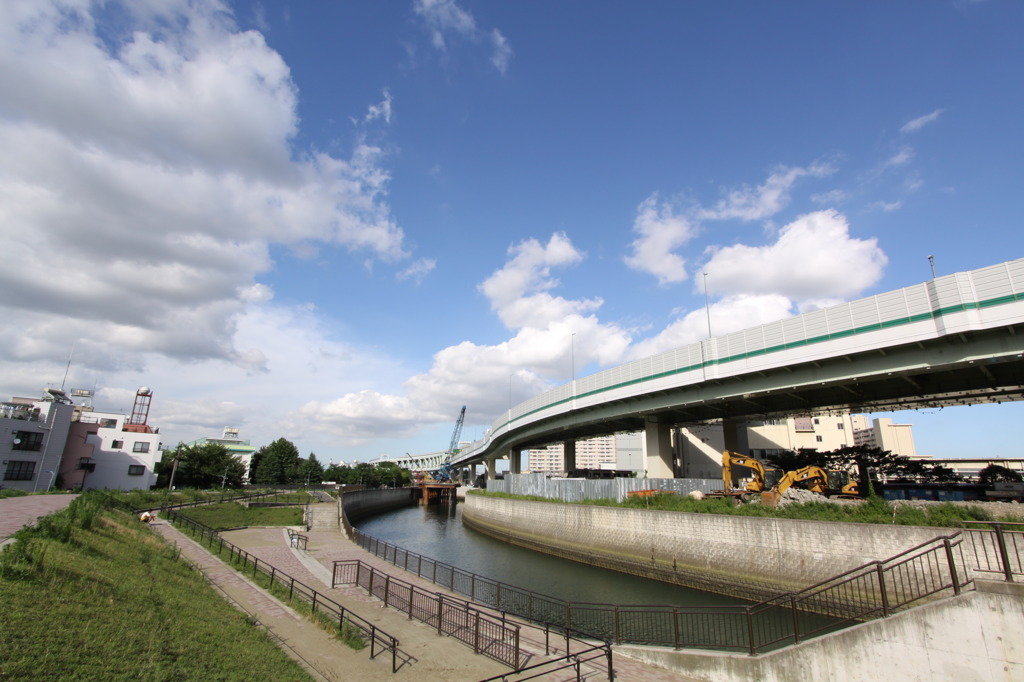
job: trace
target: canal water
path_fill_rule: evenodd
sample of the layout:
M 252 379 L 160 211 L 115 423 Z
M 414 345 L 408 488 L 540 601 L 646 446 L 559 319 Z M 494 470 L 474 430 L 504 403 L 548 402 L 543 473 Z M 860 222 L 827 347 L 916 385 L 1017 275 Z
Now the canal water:
M 542 554 L 497 540 L 463 526 L 461 505 L 436 504 L 407 507 L 362 519 L 354 525 L 364 533 L 402 548 L 493 580 L 567 601 L 613 604 L 695 606 L 743 605 L 742 600 L 671 585 Z

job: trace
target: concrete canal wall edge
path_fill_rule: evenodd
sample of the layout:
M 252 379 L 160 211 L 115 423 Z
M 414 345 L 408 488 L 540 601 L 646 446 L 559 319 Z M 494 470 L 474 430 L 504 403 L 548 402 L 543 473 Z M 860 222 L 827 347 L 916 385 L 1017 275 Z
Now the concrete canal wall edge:
M 1022 589 L 989 591 L 980 583 L 978 590 L 881 619 L 861 624 L 768 654 L 749 656 L 716 652 L 680 651 L 657 647 L 624 645 L 615 647 L 616 653 L 685 674 L 688 678 L 713 682 L 787 682 L 793 680 L 829 680 L 847 682 L 876 682 L 881 677 L 894 680 L 955 680 L 962 682 L 1024 679 L 1024 645 L 1019 634 L 1024 630 Z
M 520 546 L 614 570 L 704 590 L 758 601 L 785 591 L 807 587 L 874 560 L 883 560 L 946 533 L 945 529 L 668 512 L 499 498 L 471 494 L 466 497 L 462 518 L 468 527 Z

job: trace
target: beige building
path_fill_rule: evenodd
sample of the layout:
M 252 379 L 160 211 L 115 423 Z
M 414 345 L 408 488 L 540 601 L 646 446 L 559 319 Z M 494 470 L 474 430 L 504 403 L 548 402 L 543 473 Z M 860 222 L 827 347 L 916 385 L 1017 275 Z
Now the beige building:
M 838 414 L 748 421 L 744 434 L 745 442 L 744 453 L 763 459 L 770 459 L 773 454 L 803 450 L 829 451 L 857 445 L 880 447 L 899 455 L 916 456 L 911 424 L 893 424 L 890 418 L 871 419 L 865 415 Z M 688 478 L 717 478 L 721 476 L 721 454 L 725 448 L 725 433 L 721 423 L 709 423 L 676 428 L 673 436 L 677 457 L 677 476 Z M 644 437 L 639 433 L 627 433 L 576 441 L 576 469 L 610 469 L 636 471 L 642 476 L 645 469 Z M 527 451 L 528 472 L 564 473 L 563 445 L 559 443 Z
M 912 424 L 894 424 L 890 418 L 878 418 L 869 423 L 867 415 L 853 415 L 855 427 L 855 444 L 889 451 L 896 455 L 913 457 L 917 455 L 913 437 Z

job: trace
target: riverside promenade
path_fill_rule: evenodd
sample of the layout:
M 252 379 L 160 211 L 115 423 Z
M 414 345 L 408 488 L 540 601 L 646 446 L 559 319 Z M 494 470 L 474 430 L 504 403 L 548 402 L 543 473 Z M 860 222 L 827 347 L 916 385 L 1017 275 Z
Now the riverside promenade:
M 224 538 L 274 567 L 306 583 L 399 640 L 400 669 L 392 676 L 390 653 L 383 653 L 370 661 L 368 648 L 355 652 L 212 556 L 204 547 L 160 519 L 152 529 L 179 546 L 184 556 L 197 565 L 226 597 L 262 623 L 277 640 L 319 680 L 396 679 L 471 681 L 512 673 L 511 668 L 478 654 L 454 638 L 438 635 L 436 630 L 394 609 L 383 607 L 381 602 L 356 586 L 331 587 L 333 561 L 355 559 L 429 592 L 446 594 L 458 599 L 462 597 L 396 567 L 354 545 L 341 531 L 315 530 L 304 533 L 308 538 L 307 550 L 291 548 L 284 528 L 252 528 L 222 533 Z M 691 679 L 665 669 L 620 656 L 614 656 L 615 680 L 626 681 L 678 682 Z M 545 657 L 543 633 L 524 627 L 521 641 L 529 656 L 528 666 L 557 657 L 557 652 Z M 582 678 L 593 681 L 607 679 L 605 668 L 584 668 Z M 547 680 L 576 680 L 575 671 L 568 669 L 539 678 Z M 552 646 L 564 647 L 557 637 L 552 637 Z

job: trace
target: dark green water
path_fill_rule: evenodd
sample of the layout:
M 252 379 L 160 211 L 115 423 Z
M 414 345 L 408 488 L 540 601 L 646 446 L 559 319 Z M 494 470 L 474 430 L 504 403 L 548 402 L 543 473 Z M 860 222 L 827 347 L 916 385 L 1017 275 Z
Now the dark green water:
M 461 505 L 442 505 L 407 507 L 360 520 L 356 525 L 364 533 L 411 551 L 490 579 L 571 602 L 691 606 L 738 605 L 748 603 L 737 599 L 666 584 L 550 556 L 501 542 L 462 525 Z

